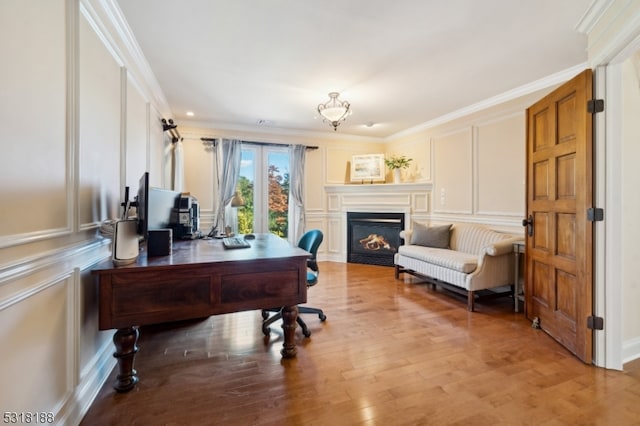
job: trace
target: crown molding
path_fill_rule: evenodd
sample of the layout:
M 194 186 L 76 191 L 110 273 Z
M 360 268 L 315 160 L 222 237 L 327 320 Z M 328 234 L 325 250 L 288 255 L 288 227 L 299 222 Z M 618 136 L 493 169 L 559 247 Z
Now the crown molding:
M 574 28 L 577 32 L 584 34 L 589 34 L 613 2 L 613 0 L 594 0 L 576 24 Z
M 144 90 L 149 99 L 164 116 L 171 116 L 171 110 L 157 79 L 144 55 L 118 5 L 115 0 L 80 0 L 81 11 L 87 18 L 94 30 L 112 52 L 118 62 L 122 64 Z
M 588 38 L 588 58 L 592 68 L 603 65 L 624 61 L 634 53 L 640 46 L 640 23 L 639 4 L 637 0 L 595 0 L 585 15 L 577 24 L 576 30 L 586 34 Z
M 533 93 L 537 91 L 549 88 L 569 80 L 589 66 L 585 62 L 551 75 L 516 88 L 495 96 L 444 115 L 424 123 L 386 137 L 387 141 L 411 135 L 423 130 L 435 127 L 469 115 L 519 98 Z
M 179 126 L 190 127 L 197 127 L 225 133 L 233 133 L 240 137 L 246 135 L 250 137 L 264 136 L 266 138 L 272 136 L 276 138 L 284 136 L 293 138 L 335 141 L 371 142 L 378 143 L 386 143 L 385 139 L 380 137 L 355 135 L 337 132 L 320 132 L 265 126 L 247 126 L 225 123 L 220 123 L 208 121 L 175 121 Z M 281 139 L 275 139 L 281 142 Z

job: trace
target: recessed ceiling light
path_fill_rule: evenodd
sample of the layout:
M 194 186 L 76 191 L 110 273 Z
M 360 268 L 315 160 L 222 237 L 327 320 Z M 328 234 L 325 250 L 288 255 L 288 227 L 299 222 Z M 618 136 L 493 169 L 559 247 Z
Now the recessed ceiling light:
M 186 114 L 187 116 L 192 117 L 194 116 L 194 112 L 190 111 L 187 111 Z
M 374 127 L 376 123 L 370 122 L 368 122 L 364 125 L 368 128 Z

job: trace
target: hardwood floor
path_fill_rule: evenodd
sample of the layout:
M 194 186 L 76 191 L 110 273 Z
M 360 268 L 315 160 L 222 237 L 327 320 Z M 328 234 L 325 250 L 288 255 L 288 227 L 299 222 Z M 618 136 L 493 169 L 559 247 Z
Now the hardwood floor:
M 269 338 L 262 337 L 259 311 L 211 317 L 205 320 L 143 327 L 135 366 L 141 379 L 136 389 L 123 395 L 113 391 L 114 371 L 83 420 L 82 425 L 428 425 L 621 425 L 640 424 L 640 360 L 627 364 L 624 372 L 611 371 L 583 364 L 542 331 L 533 329 L 522 313 L 514 313 L 510 297 L 476 303 L 476 312 L 467 312 L 466 299 L 428 285 L 407 274 L 395 281 L 392 267 L 321 262 L 320 284 L 309 290 L 309 305 L 323 308 L 328 318 L 323 324 L 314 315 L 303 315 L 313 334 L 308 340 L 297 330 L 298 357 L 281 360 L 282 330 L 275 323 Z

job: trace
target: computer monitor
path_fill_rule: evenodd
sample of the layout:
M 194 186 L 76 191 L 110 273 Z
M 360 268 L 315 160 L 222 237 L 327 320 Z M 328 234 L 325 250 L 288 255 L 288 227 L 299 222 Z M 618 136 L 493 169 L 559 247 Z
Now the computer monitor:
M 147 231 L 151 230 L 166 229 L 173 228 L 174 224 L 172 220 L 172 213 L 178 206 L 181 194 L 180 192 L 152 187 L 148 189 L 147 216 Z
M 135 204 L 137 208 L 137 215 L 138 219 L 137 230 L 138 233 L 145 241 L 148 237 L 148 212 L 150 211 L 149 200 L 149 173 L 145 172 L 140 179 Z
M 181 193 L 177 191 L 168 190 L 151 187 L 149 183 L 149 173 L 145 172 L 140 179 L 136 200 L 138 220 L 138 234 L 147 242 L 150 230 L 167 229 L 172 228 L 171 219 L 173 209 L 177 207 Z

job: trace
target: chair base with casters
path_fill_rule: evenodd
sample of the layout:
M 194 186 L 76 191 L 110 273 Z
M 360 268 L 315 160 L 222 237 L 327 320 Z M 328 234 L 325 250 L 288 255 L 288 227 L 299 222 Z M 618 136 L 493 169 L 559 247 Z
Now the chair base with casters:
M 306 279 L 308 289 L 318 283 L 319 268 L 316 260 L 318 249 L 323 239 L 323 233 L 318 229 L 314 229 L 306 232 L 300 239 L 298 246 L 311 254 L 307 262 L 307 274 Z M 282 308 L 262 309 L 262 316 L 263 320 L 262 327 L 262 331 L 265 336 L 269 336 L 270 330 L 269 325 L 278 320 L 282 319 Z M 299 314 L 317 314 L 320 320 L 324 322 L 326 317 L 322 309 L 303 306 L 298 306 L 298 311 L 297 324 L 300 326 L 305 337 L 310 337 L 311 333 L 307 326 L 301 318 Z M 273 316 L 269 317 L 269 312 L 276 312 Z
M 298 306 L 298 311 L 297 324 L 300 326 L 305 337 L 310 337 L 311 333 L 306 324 L 299 315 L 301 314 L 316 314 L 323 323 L 327 318 L 322 309 L 309 307 Z M 262 327 L 262 331 L 265 336 L 269 335 L 271 330 L 269 326 L 276 321 L 282 319 L 282 308 L 278 309 L 270 309 L 262 310 L 262 316 L 263 320 Z M 269 312 L 274 312 L 276 313 L 269 318 Z

